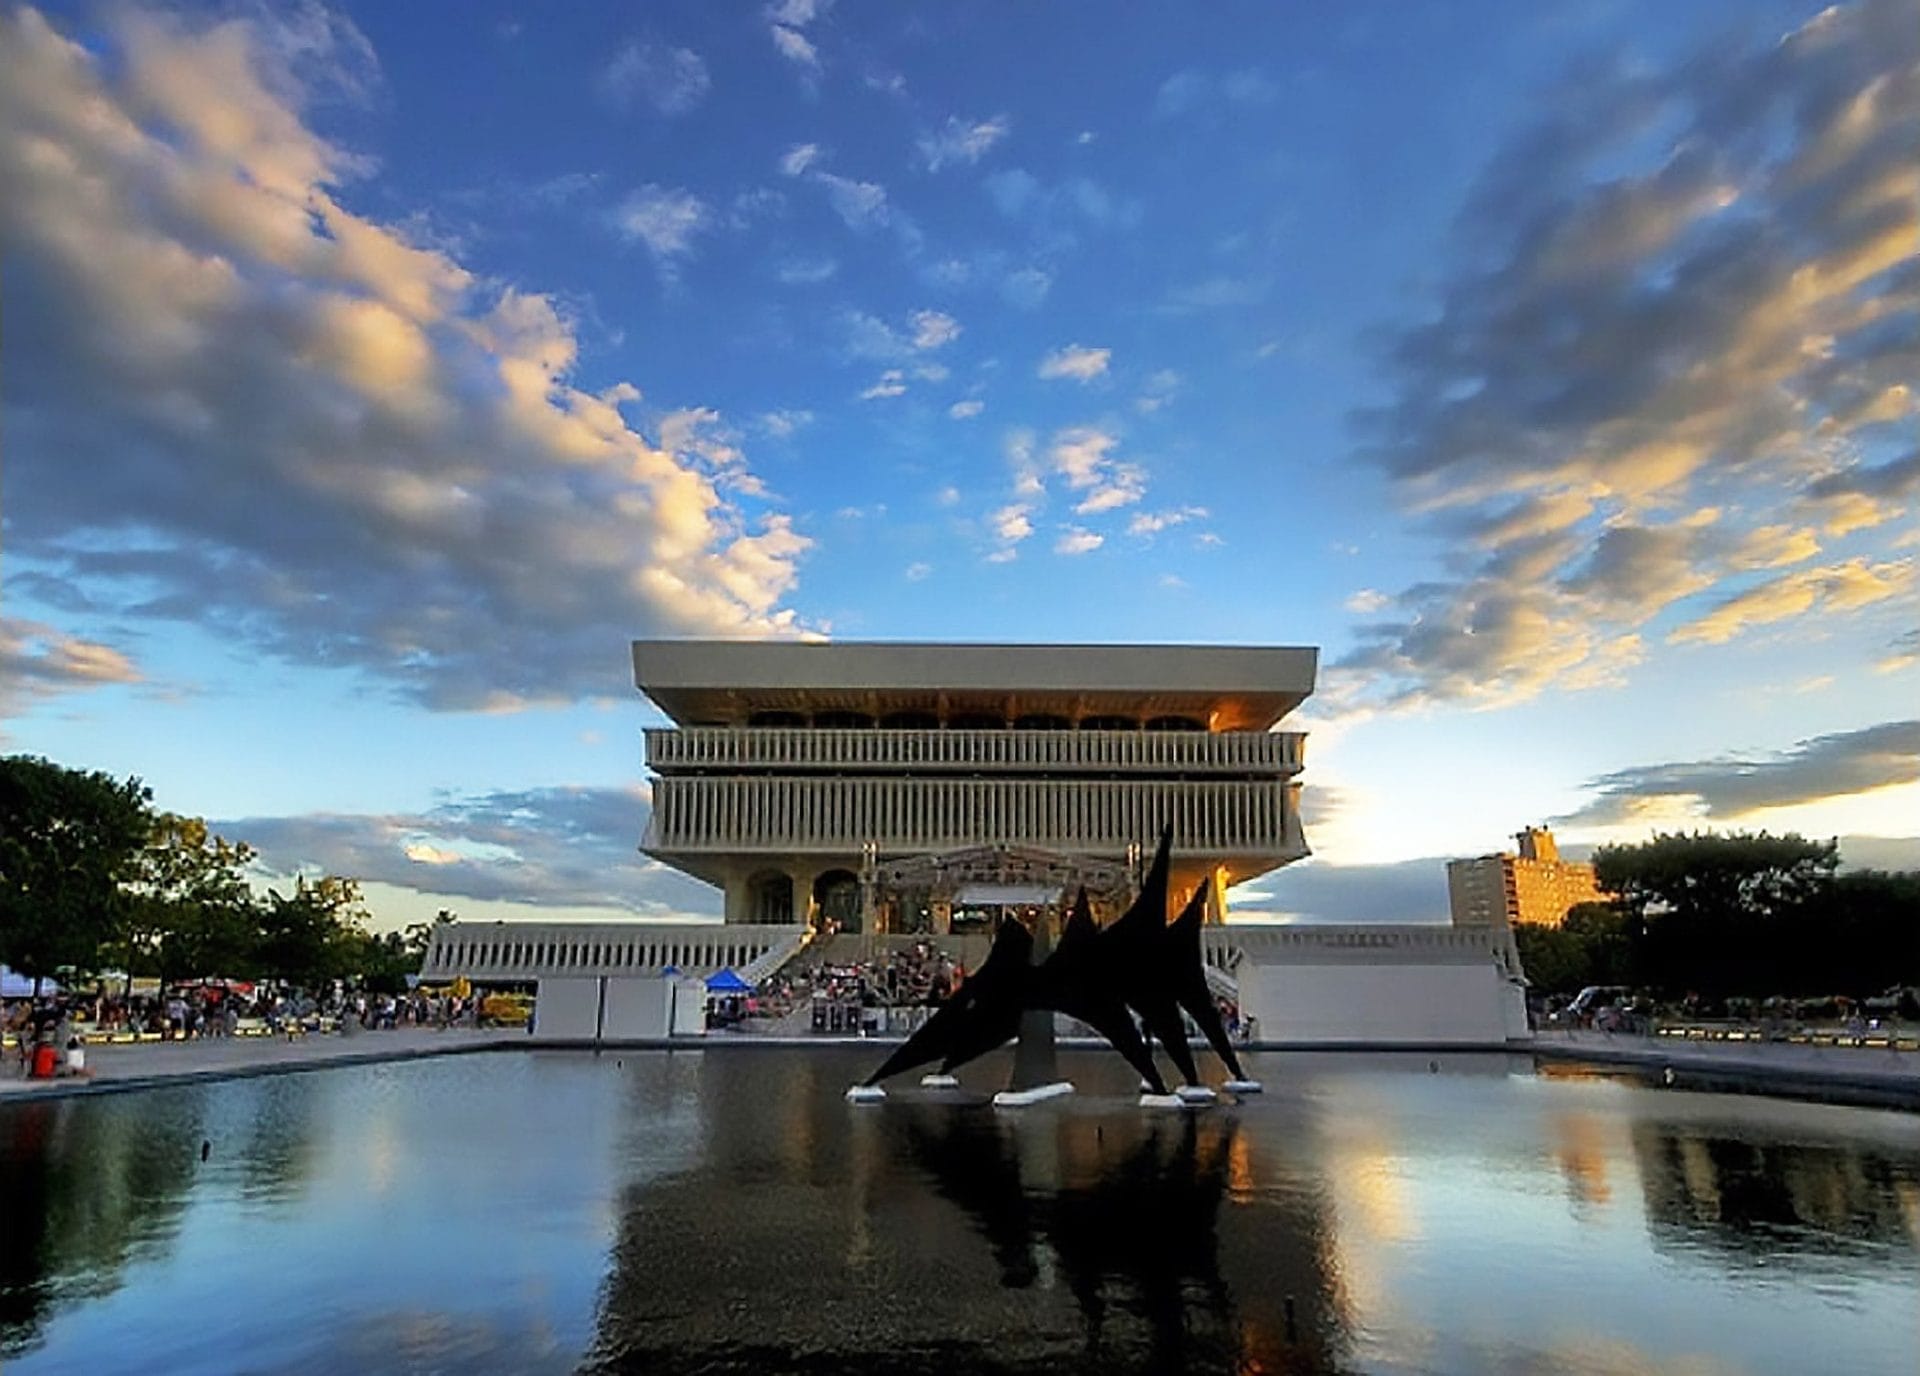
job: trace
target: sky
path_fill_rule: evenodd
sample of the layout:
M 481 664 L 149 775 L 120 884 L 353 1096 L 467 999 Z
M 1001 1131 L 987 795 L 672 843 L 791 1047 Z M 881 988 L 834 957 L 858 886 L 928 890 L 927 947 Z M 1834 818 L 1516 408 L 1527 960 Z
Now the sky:
M 73 5 L 7 8 L 0 51 L 0 292 L 8 323 L 0 389 L 0 748 L 146 780 L 157 802 L 256 846 L 264 877 L 331 871 L 364 879 L 377 917 L 717 916 L 718 895 L 636 853 L 649 808 L 640 730 L 665 720 L 632 687 L 629 640 L 649 636 L 1317 645 L 1319 691 L 1286 725 L 1310 731 L 1304 807 L 1313 858 L 1239 890 L 1239 912 L 1338 920 L 1443 918 L 1445 857 L 1492 852 L 1543 821 L 1572 849 L 1675 830 L 1764 828 L 1840 837 L 1849 864 L 1920 867 L 1920 608 L 1913 501 L 1920 484 L 1920 0 L 1818 6 L 1775 0 L 968 6 L 782 0 L 774 4 Z

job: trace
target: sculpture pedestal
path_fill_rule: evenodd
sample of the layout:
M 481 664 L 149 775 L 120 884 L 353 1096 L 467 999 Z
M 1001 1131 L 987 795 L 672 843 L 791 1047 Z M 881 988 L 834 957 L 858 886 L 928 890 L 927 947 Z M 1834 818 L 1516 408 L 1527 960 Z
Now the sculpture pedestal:
M 1073 1094 L 1076 1090 L 1070 1082 L 1058 1081 L 1027 1089 L 1002 1091 L 995 1095 L 992 1102 L 997 1107 L 1024 1107 L 1051 1099 Z

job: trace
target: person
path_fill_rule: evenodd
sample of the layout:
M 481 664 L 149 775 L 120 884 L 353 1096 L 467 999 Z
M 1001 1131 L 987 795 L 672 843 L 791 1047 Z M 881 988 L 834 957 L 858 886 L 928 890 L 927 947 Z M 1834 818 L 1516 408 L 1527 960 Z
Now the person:
M 64 1071 L 65 1076 L 79 1078 L 91 1078 L 92 1072 L 87 1068 L 84 1044 L 77 1035 L 69 1037 L 66 1044 Z

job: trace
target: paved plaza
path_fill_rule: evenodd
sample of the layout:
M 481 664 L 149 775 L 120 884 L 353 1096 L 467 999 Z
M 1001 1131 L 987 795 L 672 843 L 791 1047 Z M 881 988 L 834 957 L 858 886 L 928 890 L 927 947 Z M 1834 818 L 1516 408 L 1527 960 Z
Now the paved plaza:
M 528 1041 L 524 1030 L 403 1028 L 350 1034 L 310 1034 L 291 1039 L 272 1036 L 219 1037 L 189 1040 L 88 1045 L 87 1058 L 91 1079 L 30 1080 L 23 1078 L 15 1053 L 9 1048 L 4 1071 L 0 1071 L 0 1098 L 131 1088 L 178 1081 L 232 1078 L 319 1068 L 324 1066 L 407 1059 L 479 1051 L 498 1046 L 523 1046 Z

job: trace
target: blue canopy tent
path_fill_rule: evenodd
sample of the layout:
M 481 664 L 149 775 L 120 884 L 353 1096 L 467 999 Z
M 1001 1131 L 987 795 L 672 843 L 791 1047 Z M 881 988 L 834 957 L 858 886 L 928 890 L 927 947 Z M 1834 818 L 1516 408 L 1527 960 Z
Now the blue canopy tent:
M 736 973 L 730 968 L 723 968 L 707 979 L 705 987 L 709 993 L 726 994 L 742 994 L 751 993 L 753 986 Z

